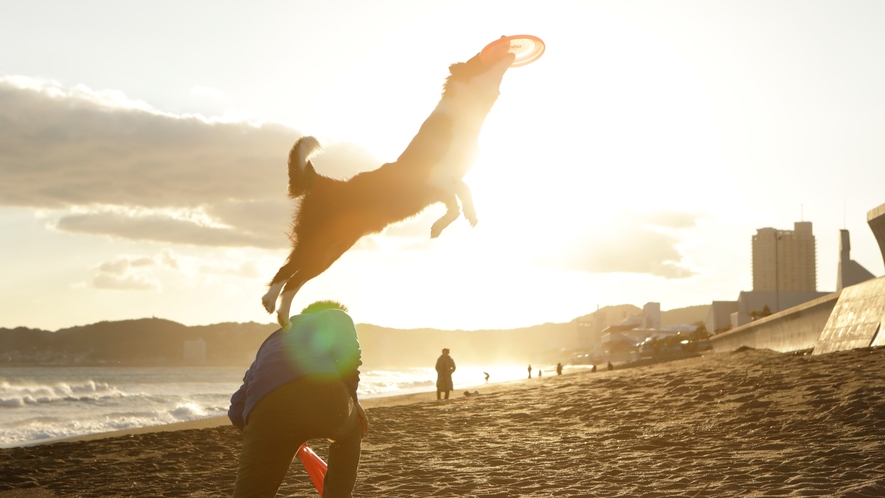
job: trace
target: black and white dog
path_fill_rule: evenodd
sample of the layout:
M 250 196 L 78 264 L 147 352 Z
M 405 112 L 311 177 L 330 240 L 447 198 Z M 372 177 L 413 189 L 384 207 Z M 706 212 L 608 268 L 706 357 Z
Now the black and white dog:
M 288 330 L 290 306 L 294 296 L 306 282 L 322 273 L 363 236 L 381 231 L 389 225 L 414 216 L 432 204 L 444 202 L 447 212 L 432 225 L 430 236 L 435 238 L 462 213 L 472 226 L 478 221 L 469 189 L 462 179 L 473 165 L 480 132 L 486 117 L 499 96 L 499 87 L 505 73 L 516 57 L 508 52 L 486 64 L 478 54 L 466 62 L 453 64 L 444 85 L 441 100 L 404 151 L 395 162 L 385 164 L 375 170 L 358 174 L 343 182 L 317 174 L 310 160 L 321 148 L 314 137 L 302 137 L 295 142 L 289 154 L 289 197 L 302 200 L 294 217 L 291 234 L 292 251 L 271 282 L 262 302 L 268 313 L 273 313 L 278 296 L 283 291 L 276 318 L 284 330 Z

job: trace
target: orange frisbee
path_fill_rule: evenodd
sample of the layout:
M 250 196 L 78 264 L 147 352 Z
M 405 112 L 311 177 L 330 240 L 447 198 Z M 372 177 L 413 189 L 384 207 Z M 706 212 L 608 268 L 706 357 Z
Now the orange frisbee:
M 531 63 L 541 57 L 545 50 L 545 44 L 540 38 L 530 35 L 515 35 L 513 36 L 505 36 L 487 45 L 482 51 L 480 56 L 483 63 L 487 64 L 503 56 L 508 53 L 513 53 L 517 56 L 510 67 L 520 67 Z
M 312 482 L 321 496 L 323 495 L 324 480 L 328 467 L 326 463 L 304 443 L 296 453 L 300 459 Z

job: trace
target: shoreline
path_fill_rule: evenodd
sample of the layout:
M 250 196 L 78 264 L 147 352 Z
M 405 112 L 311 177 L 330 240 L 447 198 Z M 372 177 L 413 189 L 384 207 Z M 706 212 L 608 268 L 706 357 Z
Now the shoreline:
M 18 448 L 24 448 L 50 445 L 58 443 L 68 443 L 86 441 L 91 441 L 147 434 L 188 430 L 207 429 L 232 425 L 230 421 L 226 415 L 217 416 L 165 424 L 144 426 L 105 432 L 33 440 L 9 446 L 0 446 L 0 450 Z M 367 410 L 382 407 L 393 407 L 425 402 L 436 401 L 436 390 L 427 392 L 407 393 L 360 399 L 360 404 Z M 520 384 L 538 381 L 537 377 L 506 381 L 494 382 L 465 386 L 451 393 L 449 402 L 463 396 L 463 390 L 479 390 L 481 394 L 491 394 L 511 389 Z M 562 376 L 580 374 L 584 369 L 570 369 L 573 371 L 564 371 Z

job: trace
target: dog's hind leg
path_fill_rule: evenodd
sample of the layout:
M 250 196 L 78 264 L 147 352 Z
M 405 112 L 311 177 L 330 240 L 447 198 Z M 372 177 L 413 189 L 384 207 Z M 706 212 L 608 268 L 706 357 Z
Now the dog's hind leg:
M 291 304 L 294 297 L 307 280 L 296 275 L 290 280 L 286 284 L 281 296 L 279 308 L 277 314 L 277 320 L 284 331 L 288 331 L 291 326 L 290 319 L 289 321 Z
M 461 207 L 466 218 L 474 228 L 478 222 L 478 220 L 472 198 L 472 194 L 468 185 L 461 180 L 457 180 L 454 185 L 456 194 L 461 204 Z
M 334 238 L 322 233 L 321 237 L 306 239 L 312 242 L 299 247 L 299 253 L 292 255 L 293 267 L 297 265 L 298 269 L 283 287 L 279 307 L 277 313 L 277 321 L 284 330 L 288 330 L 291 325 L 289 318 L 291 303 L 294 297 L 304 284 L 322 273 L 326 270 L 360 239 L 358 234 L 355 238 Z M 330 240 L 337 240 L 335 243 Z
M 444 215 L 434 222 L 431 228 L 431 238 L 435 238 L 439 236 L 443 230 L 459 217 L 460 213 L 460 208 L 456 196 L 453 195 L 444 201 L 447 208 L 448 209 Z
M 276 301 L 283 287 L 299 269 L 299 265 L 294 262 L 295 256 L 295 250 L 290 254 L 286 262 L 278 271 L 272 280 L 267 292 L 262 298 L 262 302 L 263 306 L 268 313 L 272 313 L 275 309 Z

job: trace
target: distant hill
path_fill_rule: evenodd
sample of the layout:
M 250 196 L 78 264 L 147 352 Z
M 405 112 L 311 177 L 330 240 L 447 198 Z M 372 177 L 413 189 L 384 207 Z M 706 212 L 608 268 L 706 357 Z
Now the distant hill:
M 699 321 L 704 321 L 710 309 L 710 304 L 699 305 L 663 311 L 661 315 L 662 326 L 682 324 L 694 324 Z
M 99 323 L 63 329 L 53 332 L 22 327 L 13 329 L 0 328 L 0 365 L 184 365 L 184 342 L 201 339 L 206 342 L 206 365 L 248 365 L 265 338 L 278 327 L 274 324 L 230 323 L 190 327 L 168 320 L 154 318 Z M 499 362 L 532 362 L 551 361 L 550 354 L 574 343 L 576 336 L 574 323 L 548 324 L 509 330 L 480 330 L 476 331 L 424 329 L 402 330 L 367 324 L 357 324 L 364 362 L 367 368 L 400 368 L 433 366 L 443 347 L 449 347 L 459 364 L 487 364 Z
M 575 321 L 589 321 L 594 315 L 600 315 L 604 317 L 603 322 L 603 328 L 609 326 L 618 324 L 627 317 L 642 314 L 642 309 L 636 306 L 629 304 L 622 304 L 620 305 L 612 305 L 603 307 L 592 313 L 576 318 Z
M 223 323 L 205 326 L 190 327 L 168 320 L 153 318 L 121 321 L 105 321 L 89 325 L 62 329 L 55 332 L 21 327 L 13 329 L 0 328 L 0 364 L 89 365 L 151 365 L 184 364 L 183 353 L 184 341 L 202 339 L 206 342 L 207 364 L 218 365 L 249 363 L 248 356 L 254 354 L 267 335 L 277 327 L 272 324 L 244 323 Z
M 165 319 L 151 318 L 138 320 L 110 321 L 52 331 L 21 327 L 13 329 L 0 328 L 0 365 L 184 365 L 184 342 L 202 339 L 206 344 L 206 365 L 249 365 L 265 338 L 277 328 L 277 324 L 241 323 L 224 323 L 201 326 L 187 326 Z M 450 348 L 452 355 L 460 365 L 485 365 L 497 363 L 522 363 L 549 364 L 568 360 L 569 351 L 579 347 L 577 322 L 588 319 L 593 314 L 580 317 L 567 323 L 551 323 L 506 330 L 483 330 L 395 329 L 369 324 L 357 324 L 366 369 L 431 367 L 444 347 Z M 662 312 L 662 324 L 691 323 L 704 319 L 709 305 L 702 305 Z M 605 316 L 606 325 L 616 324 L 628 316 L 641 313 L 641 309 L 631 304 L 605 307 L 593 313 Z

